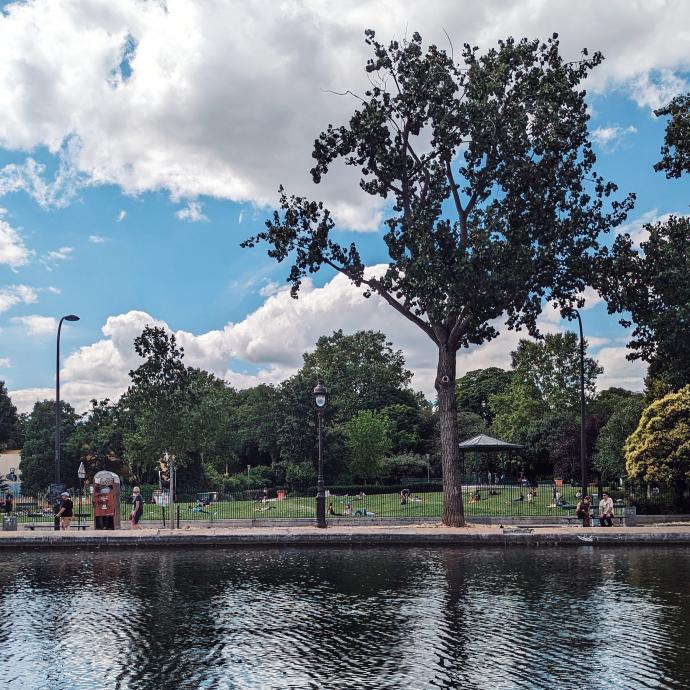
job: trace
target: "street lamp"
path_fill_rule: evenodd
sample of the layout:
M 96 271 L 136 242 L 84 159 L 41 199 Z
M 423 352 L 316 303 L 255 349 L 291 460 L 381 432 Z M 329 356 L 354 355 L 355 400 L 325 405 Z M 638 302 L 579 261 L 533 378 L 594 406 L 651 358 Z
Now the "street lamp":
M 586 450 L 585 433 L 585 393 L 584 370 L 584 343 L 582 319 L 578 310 L 573 307 L 569 318 L 572 319 L 574 315 L 577 319 L 579 324 L 580 342 L 580 360 L 579 364 L 580 378 L 580 410 L 581 414 L 580 433 L 580 453 L 581 475 L 581 486 L 582 498 L 587 494 Z
M 79 507 L 78 525 L 81 525 L 82 511 L 83 485 L 86 474 L 85 467 L 83 461 L 82 461 L 79 466 L 77 474 L 80 481 Z
M 313 398 L 316 409 L 318 418 L 318 471 L 317 486 L 316 509 L 316 526 L 319 528 L 327 528 L 325 513 L 325 492 L 323 476 L 322 441 L 323 413 L 328 401 L 328 393 L 322 381 L 319 381 L 313 391 Z
M 55 418 L 55 484 L 60 485 L 60 341 L 61 329 L 63 321 L 67 321 L 74 322 L 80 320 L 78 316 L 72 314 L 61 317 L 57 332 L 56 365 L 56 395 Z

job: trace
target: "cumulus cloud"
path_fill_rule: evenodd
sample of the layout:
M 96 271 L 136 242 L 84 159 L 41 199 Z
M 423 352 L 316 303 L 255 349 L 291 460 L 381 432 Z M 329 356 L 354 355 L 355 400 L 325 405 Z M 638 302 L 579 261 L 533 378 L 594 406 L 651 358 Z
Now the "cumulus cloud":
M 21 303 L 28 304 L 35 303 L 38 298 L 38 291 L 34 288 L 24 285 L 11 285 L 0 288 L 0 313 L 8 310 L 17 304 Z
M 48 271 L 52 271 L 59 263 L 70 260 L 73 258 L 74 247 L 64 246 L 56 250 L 52 250 L 41 256 L 40 261 Z
M 625 128 L 618 125 L 611 125 L 597 128 L 592 131 L 592 138 L 604 152 L 612 152 L 625 146 L 628 142 L 630 136 L 637 133 L 637 129 L 632 125 Z
M 29 315 L 31 316 L 14 317 L 10 320 L 14 323 L 24 326 L 28 335 L 36 336 L 51 335 L 55 334 L 57 330 L 58 324 L 57 320 L 51 317 L 36 315 Z
M 100 235 L 94 234 L 93 234 L 88 237 L 89 242 L 96 244 L 100 244 L 110 242 L 109 238 Z
M 10 368 L 11 364 L 10 359 L 6 357 L 2 357 L 1 359 L 0 357 L 0 367 L 5 368 Z
M 177 211 L 176 213 L 177 219 L 184 220 L 191 222 L 195 222 L 208 221 L 208 217 L 202 213 L 203 203 L 196 201 L 189 201 L 186 207 Z
M 23 239 L 17 230 L 12 227 L 3 217 L 6 212 L 5 209 L 0 208 L 0 265 L 4 264 L 10 267 L 14 272 L 18 268 L 28 263 L 32 253 L 26 246 Z
M 340 222 L 356 230 L 376 229 L 384 201 L 366 196 L 353 181 L 353 170 L 336 167 L 320 187 L 313 189 L 308 174 L 313 139 L 328 124 L 345 122 L 356 102 L 330 91 L 365 91 L 368 82 L 362 68 L 370 53 L 362 40 L 365 27 L 375 28 L 382 39 L 403 38 L 407 31 L 419 30 L 428 41 L 448 46 L 445 29 L 457 48 L 465 41 L 485 49 L 508 35 L 544 38 L 560 28 L 564 55 L 576 60 L 582 47 L 602 50 L 608 58 L 588 83 L 589 90 L 621 88 L 643 106 L 657 105 L 682 86 L 678 73 L 690 66 L 686 37 L 690 8 L 683 0 L 630 4 L 624 0 L 581 0 L 575 14 L 567 3 L 494 0 L 465 4 L 461 13 L 452 0 L 436 0 L 430 4 L 363 0 L 295 0 L 242 3 L 184 0 L 142 3 L 137 0 L 38 0 L 5 5 L 0 21 L 0 100 L 3 104 L 0 145 L 13 150 L 29 150 L 43 145 L 65 162 L 55 179 L 46 183 L 44 170 L 31 159 L 0 174 L 0 190 L 24 190 L 44 205 L 59 205 L 71 197 L 76 184 L 119 184 L 127 194 L 166 188 L 175 199 L 195 199 L 202 195 L 274 206 L 279 183 L 286 183 L 291 192 L 321 197 L 334 209 Z
M 654 209 L 643 214 L 630 222 L 620 226 L 616 230 L 617 234 L 629 234 L 635 246 L 640 247 L 641 243 L 646 242 L 649 238 L 649 233 L 645 226 L 661 222 L 665 222 L 673 215 L 680 217 L 688 215 L 684 213 L 667 214 L 658 214 L 658 209 Z
M 302 354 L 312 349 L 320 336 L 341 329 L 348 334 L 361 330 L 380 330 L 405 356 L 407 364 L 413 373 L 413 386 L 431 399 L 435 397 L 434 384 L 437 355 L 436 348 L 430 339 L 376 296 L 368 299 L 342 275 L 337 275 L 321 288 L 306 280 L 298 300 L 291 299 L 288 290 L 281 290 L 267 298 L 261 306 L 241 321 L 227 324 L 221 329 L 196 334 L 183 330 L 174 331 L 180 345 L 184 347 L 186 364 L 210 371 L 239 388 L 265 383 L 278 383 L 293 374 L 302 365 Z M 103 338 L 92 344 L 80 348 L 66 358 L 62 375 L 64 398 L 83 411 L 91 398 L 117 398 L 129 385 L 128 372 L 141 363 L 133 348 L 133 340 L 147 324 L 173 330 L 170 325 L 142 311 L 131 311 L 124 314 L 109 317 L 102 329 Z M 510 354 L 525 334 L 504 329 L 500 337 L 480 347 L 474 347 L 458 352 L 458 376 L 470 370 L 490 366 L 510 367 Z M 606 366 L 613 367 L 604 381 L 627 385 L 634 378 L 641 387 L 641 376 L 636 369 L 627 368 L 614 354 L 625 353 L 624 347 L 613 347 L 609 340 L 591 333 L 590 342 L 592 348 L 602 347 Z M 542 318 L 541 327 L 544 332 L 559 332 L 573 327 L 562 319 Z M 25 390 L 19 392 L 22 400 L 32 403 L 31 395 Z M 596 303 L 597 295 L 585 293 L 591 307 Z
M 279 284 L 273 281 L 268 281 L 265 285 L 260 288 L 259 294 L 264 297 L 268 297 L 273 295 L 277 293 L 281 288 Z

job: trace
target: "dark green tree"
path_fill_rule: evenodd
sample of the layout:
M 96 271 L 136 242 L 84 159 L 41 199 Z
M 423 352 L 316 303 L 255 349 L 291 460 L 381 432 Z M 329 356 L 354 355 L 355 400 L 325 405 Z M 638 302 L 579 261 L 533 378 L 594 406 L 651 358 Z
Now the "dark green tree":
M 19 420 L 16 409 L 9 396 L 4 381 L 0 381 L 0 450 L 18 448 L 20 444 L 20 437 Z
M 497 367 L 490 367 L 485 369 L 471 370 L 457 380 L 456 385 L 456 395 L 458 410 L 471 412 L 482 417 L 488 425 L 494 419 L 488 402 L 491 396 L 505 392 L 512 379 L 512 373 Z
M 644 226 L 650 237 L 640 245 L 640 252 L 635 248 L 631 237 L 627 234 L 617 237 L 610 254 L 603 262 L 607 277 L 601 284 L 600 291 L 607 301 L 609 313 L 623 312 L 627 315 L 619 321 L 622 325 L 633 328 L 630 341 L 628 359 L 640 359 L 649 363 L 648 376 L 666 383 L 670 389 L 677 390 L 690 382 L 690 284 L 687 277 L 690 272 L 690 218 L 672 216 L 666 220 Z
M 364 480 L 377 477 L 380 473 L 384 459 L 391 449 L 390 431 L 388 419 L 384 416 L 368 410 L 363 410 L 352 417 L 344 426 L 345 444 L 350 454 L 350 470 L 354 478 L 358 480 Z
M 459 62 L 434 45 L 425 50 L 418 32 L 409 41 L 381 44 L 370 29 L 365 36 L 374 53 L 366 68 L 372 84 L 347 125 L 327 128 L 315 142 L 313 180 L 318 183 L 338 158 L 361 171 L 360 187 L 367 193 L 391 201 L 384 238 L 390 258 L 386 271 L 377 275 L 367 271 L 355 243 L 343 247 L 332 237 L 335 221 L 323 204 L 281 192 L 280 209 L 267 223 L 267 229 L 242 244 L 250 247 L 263 240 L 271 245 L 269 255 L 280 261 L 289 260 L 293 296 L 297 296 L 303 277 L 323 266 L 342 273 L 369 295 L 374 292 L 433 340 L 438 352 L 436 387 L 438 394 L 444 487 L 443 521 L 449 525 L 464 525 L 456 418 L 456 354 L 459 348 L 479 344 L 498 335 L 492 321 L 504 315 L 510 328 L 525 326 L 533 333 L 545 297 L 565 309 L 575 302 L 590 278 L 591 258 L 599 249 L 599 235 L 622 222 L 633 201 L 608 201 L 617 188 L 594 172 L 595 158 L 587 130 L 588 115 L 581 81 L 603 60 L 599 52 L 572 63 L 562 59 L 556 35 L 545 42 L 508 39 L 483 55 L 466 44 Z
M 55 467 L 54 463 L 55 441 L 55 401 L 45 400 L 41 402 L 36 402 L 26 425 L 24 444 L 21 451 L 20 465 L 23 494 L 37 496 L 42 495 L 54 480 Z M 61 478 L 68 487 L 78 487 L 77 471 L 79 462 L 79 455 L 75 453 L 71 441 L 71 437 L 76 427 L 78 416 L 70 404 L 60 401 Z
M 645 407 L 644 397 L 638 394 L 626 399 L 621 399 L 618 406 L 611 414 L 606 423 L 601 429 L 596 442 L 596 449 L 593 466 L 601 475 L 604 480 L 610 481 L 626 476 L 624 447 L 627 439 L 636 429 L 640 420 L 642 412 Z
M 665 133 L 665 139 L 661 151 L 662 158 L 654 167 L 656 171 L 664 171 L 667 178 L 679 178 L 685 173 L 690 172 L 690 94 L 676 96 L 667 106 L 654 111 L 656 116 L 670 116 Z

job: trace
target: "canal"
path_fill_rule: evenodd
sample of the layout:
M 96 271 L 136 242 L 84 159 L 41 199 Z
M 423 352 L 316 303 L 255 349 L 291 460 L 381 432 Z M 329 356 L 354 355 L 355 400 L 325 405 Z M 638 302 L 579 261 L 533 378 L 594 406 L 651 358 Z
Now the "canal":
M 556 688 L 579 689 L 690 688 L 690 551 L 682 548 L 584 548 L 543 549 L 379 548 L 224 549 L 3 552 L 0 570 L 0 688 L 44 689 L 315 688 Z

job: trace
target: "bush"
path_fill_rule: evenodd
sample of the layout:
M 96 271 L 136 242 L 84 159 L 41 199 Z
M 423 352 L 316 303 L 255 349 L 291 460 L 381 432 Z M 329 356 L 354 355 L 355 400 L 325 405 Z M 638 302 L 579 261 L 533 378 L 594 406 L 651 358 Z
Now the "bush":
M 380 477 L 397 481 L 403 477 L 416 476 L 422 477 L 426 475 L 428 466 L 425 458 L 420 455 L 412 454 L 400 454 L 384 459 L 381 464 L 380 471 Z

